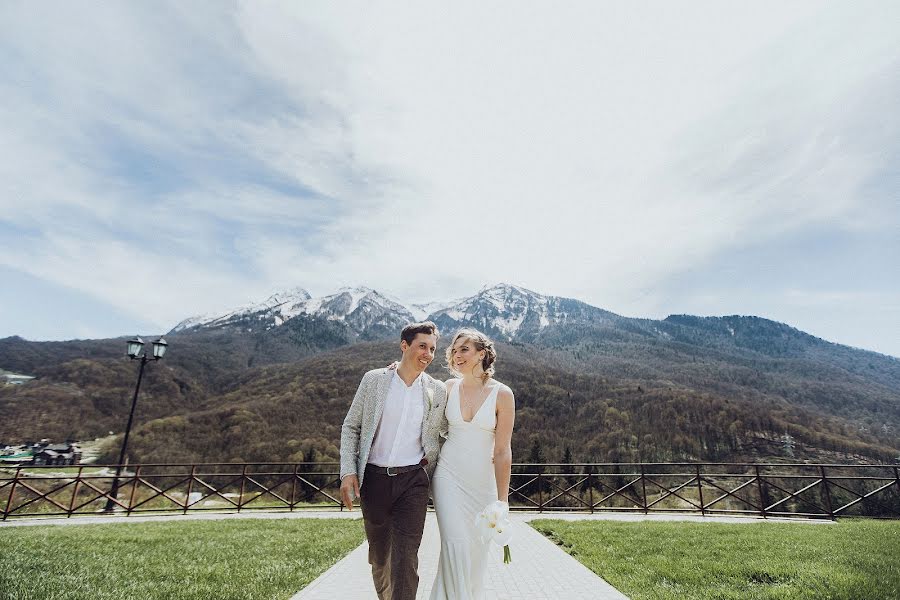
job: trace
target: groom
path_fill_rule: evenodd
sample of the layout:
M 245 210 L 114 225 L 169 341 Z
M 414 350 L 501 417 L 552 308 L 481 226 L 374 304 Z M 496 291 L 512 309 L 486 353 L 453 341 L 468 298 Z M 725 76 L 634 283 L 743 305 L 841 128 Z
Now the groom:
M 375 588 L 381 600 L 414 600 L 418 584 L 418 551 L 423 533 L 430 479 L 436 464 L 440 447 L 440 435 L 448 430 L 445 414 L 446 392 L 444 384 L 423 372 L 434 358 L 438 335 L 434 322 L 408 324 L 402 331 L 400 345 L 402 358 L 396 370 L 382 368 L 369 371 L 364 375 L 342 426 L 340 455 L 341 461 L 341 497 L 345 506 L 352 511 L 354 495 L 359 497 L 369 548 L 369 556 Z

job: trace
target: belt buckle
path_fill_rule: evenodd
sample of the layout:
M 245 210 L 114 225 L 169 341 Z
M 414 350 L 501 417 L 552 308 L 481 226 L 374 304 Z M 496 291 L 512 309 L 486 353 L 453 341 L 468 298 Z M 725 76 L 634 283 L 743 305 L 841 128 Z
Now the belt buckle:
M 386 467 L 386 475 L 390 477 L 392 477 L 398 475 L 398 473 L 392 473 L 391 470 L 393 468 L 397 468 L 395 467 Z

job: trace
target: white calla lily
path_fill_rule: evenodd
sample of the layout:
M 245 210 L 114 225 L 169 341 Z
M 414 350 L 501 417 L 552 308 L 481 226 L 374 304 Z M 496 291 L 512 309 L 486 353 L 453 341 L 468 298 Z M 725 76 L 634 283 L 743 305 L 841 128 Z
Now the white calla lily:
M 490 504 L 480 513 L 475 517 L 475 524 L 476 532 L 484 543 L 492 542 L 504 548 L 504 563 L 510 562 L 510 553 L 508 543 L 512 536 L 512 523 L 508 517 L 509 513 L 508 503 L 497 501 Z

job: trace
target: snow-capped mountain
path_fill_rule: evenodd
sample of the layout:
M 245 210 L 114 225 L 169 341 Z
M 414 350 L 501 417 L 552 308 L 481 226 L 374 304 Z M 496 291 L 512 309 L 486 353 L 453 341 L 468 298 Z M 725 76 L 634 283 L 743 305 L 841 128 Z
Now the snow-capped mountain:
M 531 340 L 548 326 L 581 323 L 597 324 L 621 318 L 614 314 L 576 300 L 553 296 L 545 296 L 518 286 L 501 283 L 493 286 L 485 287 L 476 294 L 431 313 L 430 318 L 443 330 L 448 331 L 463 326 L 472 326 L 501 339 Z
M 291 311 L 293 307 L 311 300 L 311 295 L 304 289 L 299 287 L 273 294 L 263 302 L 247 304 L 227 311 L 223 313 L 215 313 L 195 316 L 184 320 L 176 325 L 169 333 L 175 333 L 187 330 L 192 330 L 222 328 L 229 328 L 245 322 L 248 317 L 259 315 L 265 320 L 265 315 L 271 314 L 275 315 L 283 311 Z M 274 324 L 281 325 L 280 321 Z
M 343 323 L 354 332 L 353 337 L 372 339 L 395 336 L 398 330 L 411 321 L 432 320 L 446 333 L 461 326 L 473 326 L 501 339 L 532 339 L 548 326 L 573 323 L 600 323 L 618 316 L 576 300 L 542 295 L 518 286 L 501 283 L 483 288 L 475 295 L 458 300 L 405 305 L 375 290 L 366 287 L 344 288 L 333 294 L 314 298 L 305 289 L 299 288 L 274 294 L 264 302 L 246 305 L 220 314 L 193 317 L 178 324 L 171 333 L 193 330 L 226 329 L 248 332 L 266 331 L 297 318 L 320 319 Z
M 367 287 L 341 288 L 336 293 L 320 297 L 312 297 L 305 289 L 299 288 L 274 294 L 262 303 L 253 303 L 215 315 L 207 315 L 189 318 L 175 326 L 170 333 L 176 333 L 188 330 L 228 329 L 249 332 L 266 331 L 299 317 L 322 319 L 344 323 L 363 338 L 381 337 L 379 331 L 394 331 L 415 319 L 409 308 Z

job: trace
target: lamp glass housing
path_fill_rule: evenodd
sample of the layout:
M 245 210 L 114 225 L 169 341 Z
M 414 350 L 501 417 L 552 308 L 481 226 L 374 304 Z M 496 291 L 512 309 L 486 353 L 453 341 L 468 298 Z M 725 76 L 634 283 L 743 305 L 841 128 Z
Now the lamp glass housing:
M 127 342 L 127 352 L 128 356 L 134 358 L 140 355 L 142 349 L 144 344 L 143 340 L 139 337 L 135 337 L 135 338 Z
M 165 355 L 168 345 L 166 341 L 161 337 L 152 343 L 153 347 L 153 355 L 155 359 L 161 359 Z

